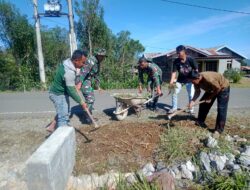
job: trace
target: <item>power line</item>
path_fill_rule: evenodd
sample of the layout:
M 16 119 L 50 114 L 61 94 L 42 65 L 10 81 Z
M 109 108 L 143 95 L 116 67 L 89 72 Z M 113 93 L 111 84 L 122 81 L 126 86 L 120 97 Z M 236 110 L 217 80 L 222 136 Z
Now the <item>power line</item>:
M 177 1 L 167 0 L 160 0 L 167 3 L 177 4 L 180 5 L 184 5 L 186 6 L 199 8 L 211 10 L 217 11 L 228 12 L 242 14 L 250 15 L 250 12 L 236 11 L 232 10 L 222 9 L 211 7 L 201 6 L 203 5 L 190 4 Z
M 146 49 L 147 47 L 150 48 L 161 49 L 166 51 L 167 50 L 173 50 L 169 48 L 159 47 L 153 46 L 145 45 Z

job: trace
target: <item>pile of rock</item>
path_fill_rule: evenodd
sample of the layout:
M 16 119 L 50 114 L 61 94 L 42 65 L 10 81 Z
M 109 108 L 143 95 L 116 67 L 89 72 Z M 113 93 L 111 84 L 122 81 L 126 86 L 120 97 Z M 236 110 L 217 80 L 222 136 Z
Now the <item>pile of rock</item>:
M 85 175 L 78 177 L 71 177 L 68 184 L 68 189 L 74 189 L 78 190 L 82 189 L 87 190 L 92 190 L 97 189 L 101 187 L 107 186 L 111 189 L 115 189 L 116 184 L 119 178 L 125 180 L 128 184 L 132 184 L 137 181 L 138 177 L 144 178 L 150 182 L 154 180 L 161 186 L 161 189 L 166 189 L 171 190 L 175 189 L 175 180 L 186 179 L 201 182 L 204 180 L 203 175 L 207 173 L 217 172 L 219 174 L 224 175 L 228 175 L 233 172 L 240 171 L 244 168 L 250 171 L 250 146 L 244 146 L 240 148 L 237 155 L 230 153 L 223 154 L 219 152 L 218 141 L 214 138 L 212 136 L 208 135 L 207 139 L 204 140 L 206 147 L 213 148 L 217 147 L 217 149 L 210 149 L 213 151 L 207 152 L 203 151 L 198 154 L 196 158 L 198 164 L 196 164 L 190 160 L 183 162 L 174 165 L 168 166 L 163 162 L 160 161 L 155 164 L 149 163 L 147 164 L 135 173 L 120 174 L 112 171 L 106 174 L 99 176 L 97 174 Z M 245 142 L 244 139 L 237 136 L 232 137 L 226 136 L 226 140 L 233 142 Z

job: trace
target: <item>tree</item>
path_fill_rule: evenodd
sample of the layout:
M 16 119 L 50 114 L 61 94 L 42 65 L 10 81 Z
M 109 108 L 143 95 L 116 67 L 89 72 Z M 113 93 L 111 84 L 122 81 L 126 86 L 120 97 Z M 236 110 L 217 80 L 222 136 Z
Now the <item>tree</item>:
M 1 27 L 0 36 L 1 44 L 4 48 L 9 50 L 13 56 L 18 67 L 18 72 L 15 74 L 18 75 L 20 79 L 20 86 L 22 86 L 25 91 L 27 83 L 36 82 L 36 76 L 29 73 L 30 72 L 36 73 L 37 68 L 36 66 L 35 51 L 34 32 L 33 28 L 29 23 L 27 18 L 25 15 L 21 15 L 19 11 L 15 6 L 4 0 L 0 0 L 0 29 Z
M 59 63 L 62 63 L 63 60 L 70 56 L 69 42 L 68 35 L 68 31 L 64 28 L 57 27 L 53 28 L 42 27 L 42 33 L 41 31 L 42 37 L 43 50 L 45 61 L 45 67 L 47 79 L 48 84 L 52 81 L 56 68 Z
M 133 78 L 132 68 L 136 62 L 139 53 L 143 52 L 144 48 L 138 40 L 131 39 L 129 31 L 122 31 L 115 35 L 112 32 L 107 26 L 103 18 L 104 12 L 103 7 L 99 4 L 99 0 L 84 0 L 80 2 L 78 0 L 75 7 L 76 11 L 79 18 L 78 22 L 76 23 L 76 27 L 79 44 L 83 49 L 88 49 L 91 56 L 94 49 L 100 47 L 106 49 L 108 56 L 105 60 L 101 65 L 101 85 L 107 88 L 116 87 L 123 87 L 122 84 L 128 84 L 127 88 L 130 83 L 129 83 Z
M 104 12 L 103 7 L 99 5 L 99 0 L 84 0 L 80 1 L 76 1 L 76 7 L 75 5 L 76 11 L 77 16 L 78 15 L 79 19 L 77 23 L 77 32 L 78 38 L 81 44 L 80 45 L 85 49 L 89 49 L 90 54 L 92 55 L 93 51 L 93 49 L 97 46 L 104 45 L 107 38 L 108 29 L 106 25 L 103 20 L 103 16 Z

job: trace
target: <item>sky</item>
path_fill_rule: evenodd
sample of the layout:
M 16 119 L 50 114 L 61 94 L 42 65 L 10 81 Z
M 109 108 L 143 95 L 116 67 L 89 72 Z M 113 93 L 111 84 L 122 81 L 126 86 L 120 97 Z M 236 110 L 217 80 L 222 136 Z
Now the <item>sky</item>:
M 180 44 L 203 48 L 208 48 L 222 45 L 226 45 L 250 59 L 250 14 L 240 14 L 229 12 L 216 11 L 181 5 L 173 4 L 163 0 L 100 0 L 101 4 L 104 8 L 104 19 L 108 26 L 115 34 L 123 30 L 127 30 L 131 32 L 131 37 L 141 42 L 147 50 L 144 52 L 165 52 L 173 49 Z M 241 11 L 250 13 L 250 0 L 173 0 L 175 1 L 204 6 L 237 11 Z M 17 6 L 22 13 L 27 15 L 31 23 L 34 23 L 32 16 L 33 15 L 32 0 L 8 0 Z M 68 28 L 68 21 L 65 16 L 64 18 L 42 18 L 41 23 L 50 27 L 59 26 Z M 47 0 L 38 0 L 39 6 L 39 12 L 43 12 L 43 5 Z M 67 12 L 66 0 L 61 0 L 63 7 L 63 12 Z

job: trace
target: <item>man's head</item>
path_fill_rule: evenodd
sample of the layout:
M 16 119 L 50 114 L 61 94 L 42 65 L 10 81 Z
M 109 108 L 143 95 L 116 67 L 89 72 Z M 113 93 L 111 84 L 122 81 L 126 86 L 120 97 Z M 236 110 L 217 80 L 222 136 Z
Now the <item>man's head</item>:
M 97 59 L 99 63 L 103 61 L 106 56 L 107 58 L 106 54 L 106 50 L 103 48 L 99 48 L 95 50 L 94 54 Z
M 198 85 L 202 78 L 198 71 L 192 71 L 188 77 L 189 81 L 190 79 L 192 83 L 196 85 Z
M 139 67 L 142 69 L 144 69 L 148 67 L 148 64 L 149 60 L 144 57 L 141 57 L 138 62 Z
M 87 58 L 87 53 L 84 51 L 79 50 L 75 50 L 72 55 L 71 60 L 73 63 L 76 69 L 77 68 L 81 68 L 84 64 Z
M 186 57 L 186 47 L 182 45 L 180 45 L 176 47 L 176 52 L 179 58 L 181 59 L 185 59 Z

